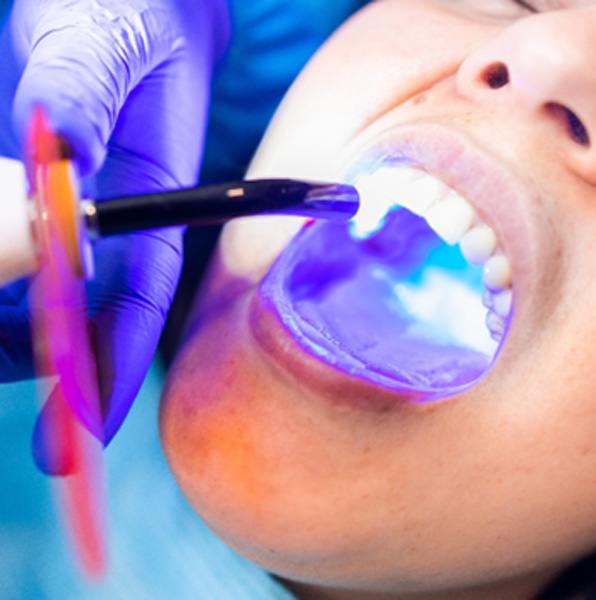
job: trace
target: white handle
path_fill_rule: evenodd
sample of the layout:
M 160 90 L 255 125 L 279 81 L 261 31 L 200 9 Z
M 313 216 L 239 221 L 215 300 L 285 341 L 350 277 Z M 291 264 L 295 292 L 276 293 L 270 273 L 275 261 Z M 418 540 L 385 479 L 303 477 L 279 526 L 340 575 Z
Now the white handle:
M 35 245 L 32 233 L 30 207 L 30 203 L 27 197 L 27 187 L 25 167 L 21 162 L 14 160 L 0 157 L 0 287 L 36 271 L 37 262 Z

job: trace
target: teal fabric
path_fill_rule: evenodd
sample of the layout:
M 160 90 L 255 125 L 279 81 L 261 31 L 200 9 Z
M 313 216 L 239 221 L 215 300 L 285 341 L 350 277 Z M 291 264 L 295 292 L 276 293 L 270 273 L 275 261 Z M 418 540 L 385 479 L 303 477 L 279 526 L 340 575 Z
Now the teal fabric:
M 157 425 L 157 407 L 163 376 L 157 364 L 151 371 L 127 421 L 111 447 L 105 453 L 108 481 L 108 500 L 110 570 L 107 579 L 99 585 L 89 583 L 81 578 L 59 524 L 50 479 L 40 474 L 32 464 L 30 452 L 30 435 L 37 412 L 36 390 L 34 382 L 0 386 L 0 600 L 112 600 L 116 599 L 237 600 L 290 600 L 291 595 L 268 574 L 237 555 L 215 537 L 185 501 L 166 465 L 159 444 Z

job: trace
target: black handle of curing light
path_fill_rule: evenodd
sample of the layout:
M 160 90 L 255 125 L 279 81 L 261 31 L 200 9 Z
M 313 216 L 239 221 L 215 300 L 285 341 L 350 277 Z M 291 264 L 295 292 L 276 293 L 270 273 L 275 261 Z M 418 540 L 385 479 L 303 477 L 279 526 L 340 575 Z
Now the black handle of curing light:
M 355 188 L 347 184 L 319 183 L 287 179 L 267 179 L 203 186 L 173 191 L 104 200 L 91 203 L 84 211 L 86 220 L 91 233 L 96 236 L 107 236 L 139 230 L 181 225 L 201 225 L 221 223 L 237 217 L 264 214 L 283 214 L 335 220 L 347 220 L 355 215 L 359 206 L 359 196 Z

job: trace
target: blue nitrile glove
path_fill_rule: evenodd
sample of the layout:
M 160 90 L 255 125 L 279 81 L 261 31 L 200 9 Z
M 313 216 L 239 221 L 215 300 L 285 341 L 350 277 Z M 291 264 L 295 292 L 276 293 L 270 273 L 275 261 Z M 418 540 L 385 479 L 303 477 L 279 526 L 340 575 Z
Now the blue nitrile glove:
M 226 46 L 228 31 L 226 0 L 16 0 L 0 45 L 0 154 L 13 155 L 18 152 L 32 107 L 39 103 L 45 106 L 52 127 L 68 141 L 88 190 L 99 198 L 187 186 L 195 184 L 202 152 L 212 66 Z M 94 432 L 107 444 L 121 425 L 149 367 L 178 278 L 181 261 L 182 231 L 174 229 L 148 232 L 102 240 L 95 246 L 96 274 L 88 289 L 104 416 L 104 432 Z M 23 285 L 15 286 L 0 292 L 0 379 L 9 380 L 30 373 L 30 355 Z M 12 117 L 14 137 L 8 134 L 10 116 L 5 108 L 6 98 L 14 99 Z M 33 446 L 39 445 L 41 427 L 37 427 Z M 51 397 L 42 415 L 50 413 Z M 42 464 L 42 468 L 53 470 L 52 465 Z

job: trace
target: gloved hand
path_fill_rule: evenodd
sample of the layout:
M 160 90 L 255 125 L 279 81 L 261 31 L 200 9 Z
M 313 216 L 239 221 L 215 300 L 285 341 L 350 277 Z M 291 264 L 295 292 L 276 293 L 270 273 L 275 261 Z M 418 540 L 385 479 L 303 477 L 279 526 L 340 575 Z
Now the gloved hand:
M 0 104 L 0 154 L 15 155 L 23 137 L 32 108 L 39 103 L 45 107 L 52 127 L 68 142 L 88 192 L 99 198 L 187 186 L 196 183 L 203 142 L 212 66 L 227 45 L 227 12 L 224 0 L 16 0 L 0 43 L 0 97 L 14 99 L 12 116 L 14 137 L 8 136 L 7 110 Z M 107 444 L 121 425 L 139 389 L 151 361 L 176 286 L 181 262 L 182 231 L 174 229 L 104 239 L 95 246 L 96 276 L 88 289 L 104 419 L 103 431 L 93 432 Z M 0 379 L 7 381 L 31 373 L 31 353 L 23 283 L 0 292 Z M 44 419 L 52 413 L 50 397 L 34 439 L 34 452 L 43 470 L 55 470 L 35 448 L 40 445 Z

